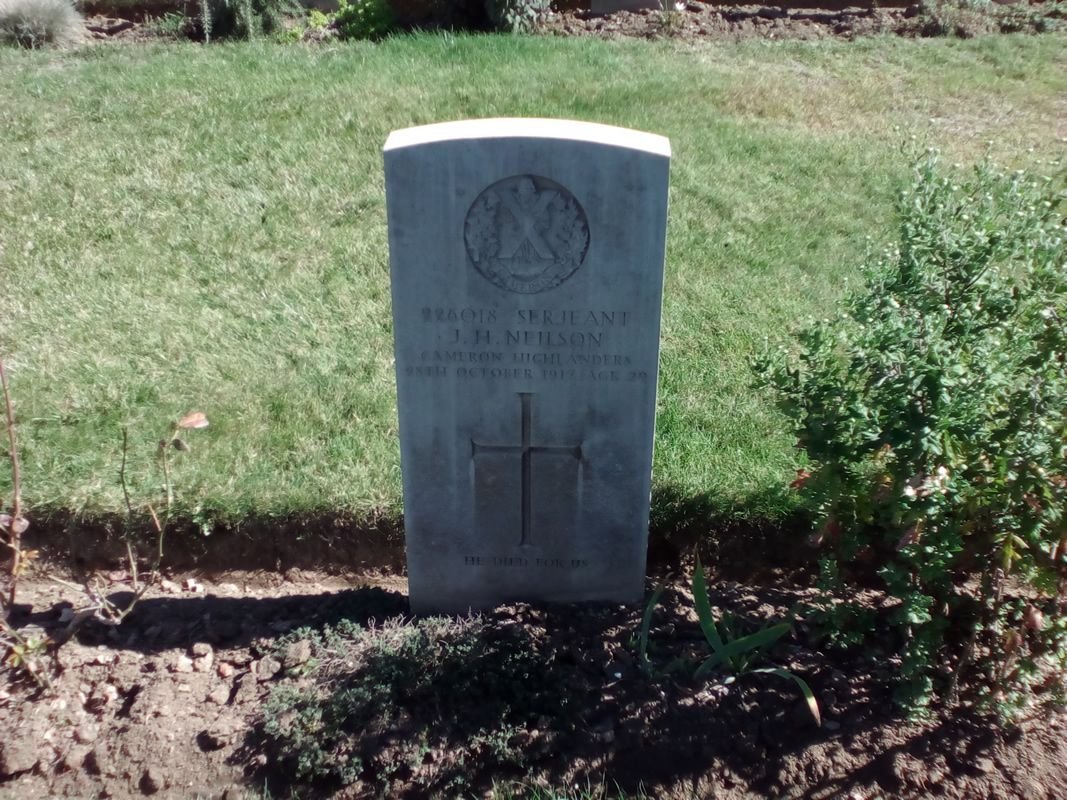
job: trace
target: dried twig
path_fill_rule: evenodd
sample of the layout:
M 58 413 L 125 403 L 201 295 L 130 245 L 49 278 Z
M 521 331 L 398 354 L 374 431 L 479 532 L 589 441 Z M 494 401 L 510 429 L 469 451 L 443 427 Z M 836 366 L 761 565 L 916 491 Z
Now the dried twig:
M 6 420 L 6 427 L 9 445 L 9 456 L 12 472 L 12 488 L 13 492 L 11 521 L 8 527 L 6 544 L 12 551 L 11 580 L 6 605 L 7 610 L 13 607 L 16 601 L 17 579 L 21 566 L 21 536 L 23 528 L 21 509 L 21 478 L 16 439 L 14 416 L 7 377 L 2 357 L 0 360 L 0 386 L 3 396 Z

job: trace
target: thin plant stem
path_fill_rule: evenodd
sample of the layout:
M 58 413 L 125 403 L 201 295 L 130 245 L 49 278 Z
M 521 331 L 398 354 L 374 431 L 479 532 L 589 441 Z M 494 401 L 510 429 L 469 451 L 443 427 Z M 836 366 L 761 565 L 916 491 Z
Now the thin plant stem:
M 13 552 L 11 571 L 11 581 L 7 600 L 8 608 L 13 607 L 16 601 L 17 579 L 21 565 L 21 532 L 18 528 L 21 517 L 21 477 L 16 438 L 14 415 L 8 382 L 3 360 L 0 358 L 0 385 L 3 395 L 6 419 L 6 426 L 9 444 L 9 456 L 12 472 L 12 486 L 13 494 L 11 520 L 8 543 Z

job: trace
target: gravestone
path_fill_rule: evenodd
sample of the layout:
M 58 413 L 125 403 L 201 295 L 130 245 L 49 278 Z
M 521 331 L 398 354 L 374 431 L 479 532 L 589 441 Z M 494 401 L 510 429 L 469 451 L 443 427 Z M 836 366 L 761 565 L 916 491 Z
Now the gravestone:
M 670 149 L 664 137 L 597 124 L 541 119 L 499 119 L 447 123 L 394 131 L 384 148 L 410 601 L 416 612 L 460 612 L 510 601 L 637 601 L 643 593 L 651 480 Z

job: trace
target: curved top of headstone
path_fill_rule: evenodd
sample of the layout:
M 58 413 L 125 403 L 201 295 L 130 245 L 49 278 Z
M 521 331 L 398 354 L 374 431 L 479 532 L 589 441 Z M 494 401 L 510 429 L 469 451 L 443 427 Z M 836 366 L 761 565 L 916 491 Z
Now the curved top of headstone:
M 669 140 L 660 135 L 614 126 L 580 121 L 539 118 L 491 118 L 440 123 L 401 129 L 391 133 L 384 147 L 385 151 L 452 140 L 522 138 L 554 139 L 585 142 L 646 152 L 670 158 L 671 152 Z

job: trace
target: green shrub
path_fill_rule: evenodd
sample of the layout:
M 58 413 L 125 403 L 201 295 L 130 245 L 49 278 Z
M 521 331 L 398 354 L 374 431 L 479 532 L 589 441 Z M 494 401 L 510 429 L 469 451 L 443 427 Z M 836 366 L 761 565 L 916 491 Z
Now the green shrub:
M 83 19 L 69 0 L 0 0 L 0 42 L 27 48 L 38 48 L 50 45 L 62 46 L 76 43 L 84 34 Z
M 486 0 L 486 11 L 491 25 L 498 30 L 510 31 L 514 33 L 527 33 L 536 29 L 544 16 L 550 9 L 550 0 Z
M 968 688 L 1007 716 L 1044 696 L 1062 698 L 1067 664 L 1067 332 L 1067 246 L 1060 208 L 1065 197 L 1052 180 L 1018 172 L 1006 174 L 983 162 L 967 180 L 944 171 L 933 154 L 918 164 L 914 184 L 899 200 L 900 242 L 870 266 L 863 289 L 851 297 L 840 317 L 810 325 L 800 336 L 799 359 L 768 355 L 757 367 L 778 396 L 810 463 L 796 483 L 817 510 L 820 526 L 814 540 L 828 550 L 823 574 L 840 587 L 855 587 L 877 575 L 899 603 L 891 620 L 900 642 L 889 646 L 901 657 L 899 700 L 915 711 L 937 696 L 953 701 L 959 688 Z
M 990 0 L 922 0 L 919 5 L 918 22 L 920 35 L 933 37 L 940 36 L 951 36 L 961 38 L 969 38 L 993 32 L 998 28 L 991 12 L 993 4 Z
M 274 34 L 283 30 L 287 19 L 300 18 L 306 14 L 299 0 L 200 0 L 201 13 L 200 18 L 201 32 L 205 40 L 213 38 L 254 38 L 261 35 Z
M 395 29 L 395 23 L 387 0 L 341 0 L 335 21 L 342 39 L 380 39 Z
M 188 38 L 195 28 L 195 21 L 182 12 L 167 12 L 160 16 L 145 20 L 144 27 L 146 32 L 159 37 L 173 39 L 181 39 Z

